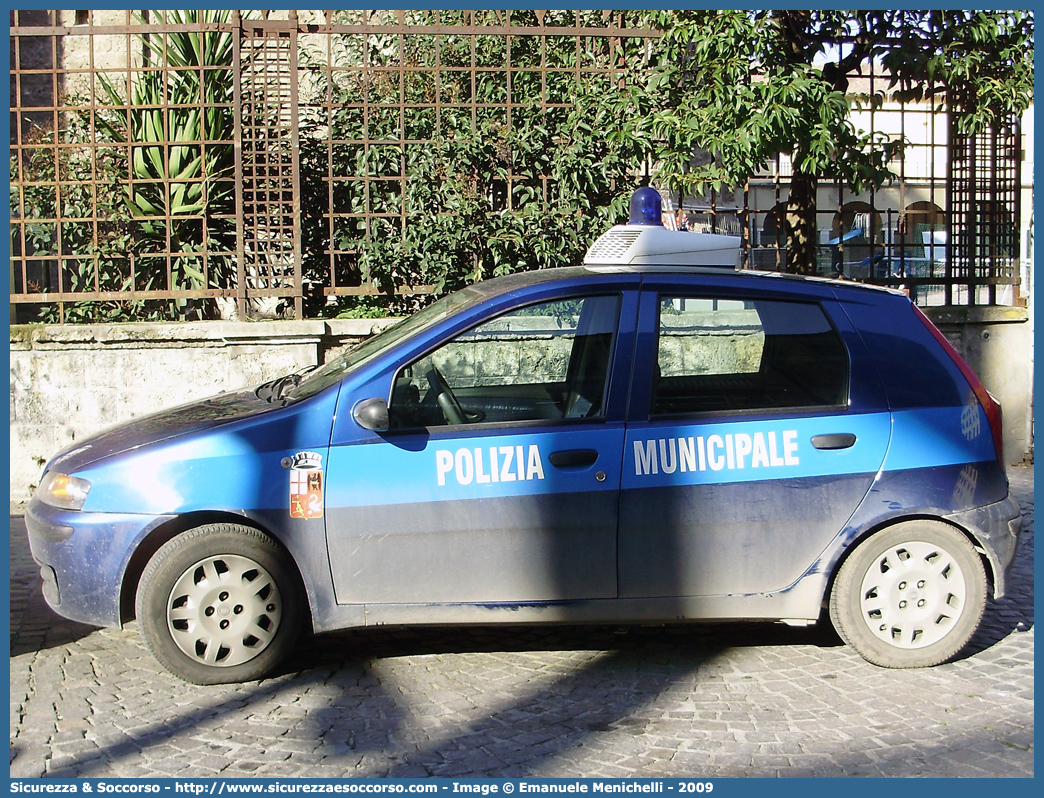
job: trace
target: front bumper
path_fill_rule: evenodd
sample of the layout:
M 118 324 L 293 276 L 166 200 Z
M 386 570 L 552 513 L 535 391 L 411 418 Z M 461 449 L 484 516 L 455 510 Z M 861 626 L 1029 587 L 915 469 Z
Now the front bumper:
M 968 530 L 983 549 L 990 563 L 994 578 L 994 598 L 999 599 L 1005 595 L 1007 587 L 1007 575 L 1015 558 L 1022 525 L 1022 514 L 1017 502 L 1010 495 L 1002 501 L 974 509 L 948 515 L 946 519 Z
M 94 625 L 120 627 L 120 597 L 123 580 L 131 556 L 138 545 L 150 532 L 174 516 L 104 513 L 87 513 L 54 508 L 34 498 L 27 507 L 25 518 L 31 550 L 35 561 L 40 565 L 45 599 L 56 612 L 66 618 Z

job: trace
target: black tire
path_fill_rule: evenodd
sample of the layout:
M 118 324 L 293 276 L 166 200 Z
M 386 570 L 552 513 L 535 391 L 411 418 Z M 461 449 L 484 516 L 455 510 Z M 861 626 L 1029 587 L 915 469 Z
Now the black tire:
M 289 555 L 272 539 L 256 529 L 233 524 L 213 524 L 183 532 L 160 548 L 145 568 L 137 591 L 136 614 L 140 629 L 148 648 L 165 668 L 183 680 L 197 684 L 237 683 L 263 678 L 290 652 L 304 625 L 304 602 L 296 574 L 288 563 Z
M 838 634 L 867 661 L 888 668 L 930 667 L 950 660 L 966 646 L 981 622 L 986 603 L 987 581 L 983 563 L 966 536 L 952 527 L 939 521 L 919 520 L 897 524 L 864 540 L 842 565 L 832 590 L 829 607 L 831 620 Z

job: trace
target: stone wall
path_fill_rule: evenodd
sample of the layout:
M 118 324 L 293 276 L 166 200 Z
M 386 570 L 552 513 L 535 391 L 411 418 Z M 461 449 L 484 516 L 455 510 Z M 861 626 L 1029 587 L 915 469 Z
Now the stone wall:
M 1008 464 L 1019 462 L 1033 452 L 1033 423 L 1034 339 L 1032 313 L 1024 307 L 939 307 L 923 308 L 927 316 L 937 325 L 980 378 L 987 389 L 1000 403 L 1003 411 L 1005 458 Z
M 240 323 L 228 322 L 78 326 L 15 326 L 11 328 L 10 375 L 10 486 L 12 503 L 26 501 L 37 484 L 43 463 L 57 451 L 100 430 L 152 412 L 223 391 L 247 387 L 306 366 L 324 363 L 344 348 L 358 343 L 393 320 L 329 320 Z M 1009 463 L 1019 462 L 1032 448 L 1033 331 L 1029 313 L 1023 308 L 933 308 L 926 311 L 961 352 L 1004 408 L 1005 455 Z
M 26 501 L 37 484 L 43 464 L 59 450 L 98 431 L 143 415 L 225 391 L 243 388 L 311 365 L 322 364 L 346 347 L 358 344 L 391 320 L 332 320 L 242 323 L 224 322 L 79 326 L 15 326 L 11 327 L 10 375 L 10 485 L 12 502 Z
M 513 333 L 507 323 L 495 321 L 482 326 L 483 335 L 467 335 L 432 354 L 432 361 L 453 387 L 564 382 L 575 335 L 575 320 L 564 328 L 551 316 L 540 317 L 525 317 L 525 333 Z
M 746 310 L 729 311 L 717 310 L 709 312 L 705 309 L 692 312 L 684 311 L 661 317 L 662 329 L 658 354 L 661 377 L 703 374 L 736 374 L 757 372 L 760 367 L 765 338 L 757 311 L 751 308 Z

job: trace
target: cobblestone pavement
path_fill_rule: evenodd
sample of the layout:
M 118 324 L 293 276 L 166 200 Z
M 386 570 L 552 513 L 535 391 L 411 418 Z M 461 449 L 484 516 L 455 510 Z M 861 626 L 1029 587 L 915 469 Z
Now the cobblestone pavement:
M 363 631 L 316 638 L 279 677 L 242 686 L 192 687 L 165 674 L 140 643 L 134 624 L 122 631 L 95 629 L 57 618 L 44 604 L 20 519 L 11 518 L 11 776 L 167 777 L 518 776 L 1033 776 L 1033 471 L 1016 468 L 1011 484 L 1026 513 L 1026 526 L 1008 598 L 987 608 L 987 622 L 964 659 L 928 670 L 892 671 L 868 665 L 827 629 L 797 630 L 767 625 L 623 630 L 601 628 Z

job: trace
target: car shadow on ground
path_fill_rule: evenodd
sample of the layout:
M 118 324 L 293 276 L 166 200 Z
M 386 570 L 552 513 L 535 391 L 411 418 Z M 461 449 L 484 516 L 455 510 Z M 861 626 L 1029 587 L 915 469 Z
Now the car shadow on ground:
M 316 636 L 286 662 L 284 673 L 311 668 L 335 666 L 345 661 L 424 655 L 498 652 L 581 651 L 623 652 L 640 651 L 677 654 L 680 649 L 696 653 L 742 647 L 813 645 L 824 649 L 844 645 L 829 623 L 825 622 L 812 627 L 795 628 L 773 623 L 688 624 L 627 626 L 580 625 L 540 626 L 511 625 L 477 626 L 382 627 L 335 632 Z
M 11 657 L 40 652 L 49 649 L 69 645 L 85 638 L 98 631 L 97 627 L 66 620 L 55 614 L 53 623 L 38 630 L 24 628 L 19 630 L 12 626 L 11 632 L 10 653 Z M 53 612 L 49 607 L 40 612 Z
M 427 775 L 441 777 L 495 775 L 501 777 L 532 775 L 545 764 L 555 762 L 599 735 L 626 728 L 638 734 L 647 726 L 641 710 L 673 687 L 700 682 L 700 674 L 735 647 L 810 645 L 833 647 L 842 644 L 829 626 L 799 629 L 769 624 L 691 625 L 660 626 L 533 626 L 382 628 L 339 632 L 316 637 L 287 663 L 287 670 L 303 669 L 295 678 L 315 678 L 315 674 L 367 671 L 382 680 L 376 701 L 383 706 L 396 679 L 384 671 L 396 657 L 501 652 L 588 652 L 588 657 L 560 672 L 549 662 L 549 669 L 513 688 L 506 702 L 490 706 L 468 726 L 428 729 L 416 749 L 401 751 L 399 762 L 367 762 L 366 750 L 384 750 L 383 741 L 372 739 L 387 732 L 367 728 L 348 717 L 340 701 L 318 711 L 312 722 L 321 727 L 345 725 L 344 745 L 360 762 L 350 775 L 401 778 Z M 389 719 L 405 711 L 411 701 L 397 697 L 384 710 Z

